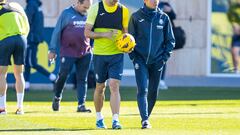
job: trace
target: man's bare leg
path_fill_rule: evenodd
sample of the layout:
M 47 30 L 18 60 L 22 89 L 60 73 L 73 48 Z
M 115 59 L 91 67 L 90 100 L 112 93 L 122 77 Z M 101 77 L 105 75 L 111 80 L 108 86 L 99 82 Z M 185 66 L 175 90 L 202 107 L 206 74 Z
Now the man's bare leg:
M 16 114 L 24 114 L 23 109 L 23 102 L 24 96 L 25 82 L 23 74 L 24 68 L 24 66 L 22 65 L 14 65 L 14 74 L 16 81 L 15 86 L 17 94 L 17 108 L 18 108 L 16 112 Z
M 6 112 L 5 113 L 6 105 L 6 98 L 7 84 L 6 80 L 7 74 L 8 66 L 0 66 L 0 114 L 5 114 Z

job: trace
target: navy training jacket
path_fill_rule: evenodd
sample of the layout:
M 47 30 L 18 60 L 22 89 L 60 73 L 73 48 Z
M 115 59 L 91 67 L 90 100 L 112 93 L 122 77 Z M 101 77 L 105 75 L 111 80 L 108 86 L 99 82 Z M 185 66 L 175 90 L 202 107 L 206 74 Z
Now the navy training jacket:
M 159 9 L 158 8 L 156 12 L 154 15 L 150 15 L 146 12 L 144 11 L 144 7 L 132 14 L 132 15 L 129 22 L 129 27 L 128 32 L 133 35 L 136 41 L 136 46 L 134 49 L 134 51 L 129 54 L 131 60 L 132 60 L 136 57 L 140 57 L 144 59 L 146 63 L 147 64 L 151 64 L 157 62 L 162 61 L 166 62 L 170 56 L 171 52 L 173 49 L 175 45 L 175 40 L 170 20 L 166 13 Z

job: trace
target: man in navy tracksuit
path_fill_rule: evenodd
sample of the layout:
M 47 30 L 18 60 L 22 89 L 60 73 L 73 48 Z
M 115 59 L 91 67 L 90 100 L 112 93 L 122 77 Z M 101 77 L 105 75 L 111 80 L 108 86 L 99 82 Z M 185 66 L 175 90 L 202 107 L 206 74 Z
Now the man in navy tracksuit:
M 138 107 L 139 109 L 142 121 L 142 129 L 151 128 L 151 126 L 148 120 L 156 101 L 158 93 L 158 89 L 159 81 L 162 69 L 164 65 L 170 56 L 170 54 L 173 49 L 175 45 L 175 40 L 172 29 L 171 23 L 168 16 L 157 7 L 160 0 L 144 0 L 144 6 L 132 15 L 129 24 L 129 33 L 133 35 L 136 41 L 136 46 L 133 52 L 129 54 L 130 58 L 133 62 L 135 69 L 135 73 L 138 91 L 137 96 Z
M 26 0 L 27 4 L 25 11 L 30 25 L 30 31 L 28 36 L 27 39 L 28 44 L 26 57 L 25 62 L 25 70 L 24 75 L 26 83 L 26 88 L 25 88 L 28 92 L 30 85 L 29 81 L 30 81 L 31 68 L 33 68 L 45 76 L 49 78 L 50 81 L 55 81 L 56 77 L 57 76 L 51 73 L 50 73 L 40 65 L 38 64 L 37 60 L 37 56 L 38 46 L 43 40 L 43 34 L 44 24 L 43 13 L 41 7 L 42 4 L 40 0 Z
M 91 110 L 86 108 L 85 104 L 87 89 L 87 78 L 89 70 L 92 57 L 92 52 L 90 44 L 90 39 L 84 36 L 84 30 L 87 17 L 86 15 L 87 11 L 91 4 L 93 0 L 77 0 L 77 4 L 74 5 L 64 10 L 61 15 L 54 30 L 49 48 L 49 53 L 48 58 L 51 60 L 56 58 L 56 51 L 59 46 L 60 48 L 60 57 L 61 61 L 60 70 L 54 88 L 54 92 L 55 92 L 52 104 L 53 111 L 59 111 L 61 98 L 62 98 L 63 89 L 68 76 L 74 65 L 76 68 L 77 95 L 78 103 L 77 112 L 91 112 Z

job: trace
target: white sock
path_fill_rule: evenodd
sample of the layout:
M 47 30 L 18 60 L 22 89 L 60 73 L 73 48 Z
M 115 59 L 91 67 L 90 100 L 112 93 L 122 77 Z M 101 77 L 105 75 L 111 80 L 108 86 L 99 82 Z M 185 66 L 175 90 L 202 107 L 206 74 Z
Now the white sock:
M 25 82 L 25 89 L 29 89 L 30 87 L 30 82 Z
M 103 119 L 103 114 L 102 116 L 101 112 L 96 112 L 97 121 Z
M 17 93 L 17 107 L 21 109 L 23 108 L 23 105 L 24 93 Z
M 50 81 L 55 81 L 57 77 L 56 76 L 55 74 L 51 73 L 49 76 Z
M 119 114 L 113 114 L 112 119 L 114 121 L 119 121 Z
M 0 109 L 5 109 L 6 107 L 6 95 L 0 95 Z

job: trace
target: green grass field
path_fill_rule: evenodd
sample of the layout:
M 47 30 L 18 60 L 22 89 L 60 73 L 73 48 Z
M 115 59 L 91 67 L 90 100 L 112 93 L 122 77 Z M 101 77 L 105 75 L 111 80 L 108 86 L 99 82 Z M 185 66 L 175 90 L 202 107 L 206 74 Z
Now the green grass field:
M 109 104 L 109 92 L 106 93 L 106 101 L 104 105 L 103 113 L 105 117 L 107 126 L 110 128 L 106 130 L 99 130 L 95 129 L 95 113 L 77 113 L 76 110 L 77 104 L 74 90 L 65 90 L 60 112 L 53 112 L 51 109 L 52 92 L 48 91 L 31 91 L 25 94 L 25 114 L 21 116 L 15 115 L 14 112 L 16 108 L 16 99 L 15 92 L 11 88 L 8 92 L 8 100 L 7 104 L 8 114 L 4 116 L 0 116 L 0 135 L 18 134 L 22 134 L 26 135 L 31 134 L 37 134 L 44 135 L 53 134 L 68 135 L 72 134 L 85 135 L 98 135 L 102 134 L 107 135 L 155 135 L 189 135 L 236 135 L 240 134 L 240 89 L 234 88 L 171 88 L 165 91 L 160 91 L 158 100 L 150 119 L 153 128 L 149 130 L 141 130 L 140 119 L 136 101 L 136 92 L 135 88 L 122 88 L 121 91 L 122 98 L 121 107 L 121 113 L 120 120 L 123 126 L 123 130 L 116 131 L 110 129 L 111 125 L 111 112 Z M 88 95 L 88 100 L 86 104 L 89 107 L 94 111 L 94 106 L 92 100 L 93 90 L 89 90 Z

